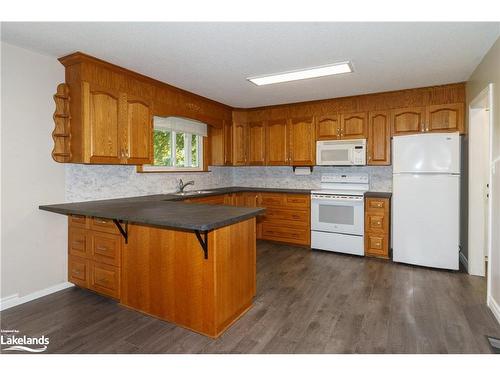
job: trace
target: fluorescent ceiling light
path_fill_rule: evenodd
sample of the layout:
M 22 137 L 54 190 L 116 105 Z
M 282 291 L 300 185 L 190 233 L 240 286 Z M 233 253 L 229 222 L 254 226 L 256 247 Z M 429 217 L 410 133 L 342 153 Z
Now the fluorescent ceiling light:
M 320 77 L 345 73 L 349 73 L 353 72 L 350 62 L 349 61 L 328 65 L 322 66 L 275 74 L 248 78 L 246 79 L 257 85 L 265 85 L 312 78 Z

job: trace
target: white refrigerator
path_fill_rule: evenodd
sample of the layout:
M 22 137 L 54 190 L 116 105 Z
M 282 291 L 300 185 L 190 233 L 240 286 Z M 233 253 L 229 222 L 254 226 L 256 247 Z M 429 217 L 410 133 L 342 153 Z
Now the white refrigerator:
M 393 137 L 393 208 L 392 223 L 393 261 L 416 265 L 455 270 L 459 268 L 459 225 L 460 203 L 460 139 L 458 133 L 439 133 L 434 134 L 419 134 Z

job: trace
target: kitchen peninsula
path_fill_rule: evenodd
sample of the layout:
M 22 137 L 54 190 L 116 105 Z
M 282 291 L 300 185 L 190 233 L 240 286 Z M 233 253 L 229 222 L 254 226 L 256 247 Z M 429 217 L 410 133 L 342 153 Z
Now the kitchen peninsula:
M 256 216 L 264 212 L 262 208 L 237 207 L 203 204 L 190 204 L 174 201 L 181 197 L 171 195 L 156 195 L 152 196 L 40 206 L 42 210 L 69 215 L 68 258 L 68 279 L 77 285 L 117 299 L 122 305 L 171 322 L 211 337 L 217 337 L 246 311 L 251 307 L 256 290 Z

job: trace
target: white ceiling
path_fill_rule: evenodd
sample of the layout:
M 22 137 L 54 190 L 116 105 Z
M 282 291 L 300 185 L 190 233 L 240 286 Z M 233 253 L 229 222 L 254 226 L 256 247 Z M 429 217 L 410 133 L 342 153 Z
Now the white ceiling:
M 126 23 L 2 23 L 2 41 L 58 57 L 78 50 L 187 90 L 235 107 L 251 107 L 345 96 L 465 81 L 500 34 L 500 23 L 276 23 Z M 355 73 L 259 87 L 247 81 L 248 77 L 328 64 L 349 59 L 354 66 Z

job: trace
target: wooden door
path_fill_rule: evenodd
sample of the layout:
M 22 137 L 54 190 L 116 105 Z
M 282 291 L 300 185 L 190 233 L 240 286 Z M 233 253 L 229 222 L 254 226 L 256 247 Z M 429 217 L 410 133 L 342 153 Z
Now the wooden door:
M 389 111 L 375 111 L 369 113 L 368 130 L 368 139 L 367 162 L 368 165 L 391 165 L 391 142 L 390 119 L 390 115 Z
M 224 144 L 224 165 L 232 165 L 232 137 L 233 139 L 232 130 L 232 125 L 231 121 L 224 120 L 223 124 L 224 134 L 223 138 Z
M 358 113 L 342 114 L 340 120 L 340 131 L 342 139 L 361 139 L 366 138 L 367 132 L 366 130 L 367 126 L 367 113 L 365 112 Z
M 317 117 L 316 126 L 316 140 L 334 140 L 340 138 L 340 120 L 338 115 L 328 115 L 324 116 Z
M 265 165 L 265 129 L 263 120 L 257 122 L 250 122 L 248 125 L 248 165 Z
M 454 132 L 458 131 L 463 134 L 464 130 L 464 103 L 453 103 L 455 104 L 435 105 L 431 105 L 427 107 L 425 132 Z
M 266 123 L 266 149 L 265 153 L 266 159 L 266 165 L 289 165 L 288 139 L 287 132 L 288 127 L 286 119 L 280 119 L 276 120 L 271 120 Z
M 121 135 L 120 131 L 125 102 L 119 99 L 119 93 L 109 90 L 101 89 L 92 85 L 92 88 L 88 82 L 83 82 L 83 107 L 84 127 L 86 134 L 85 144 L 84 148 L 87 162 L 107 164 L 121 164 L 123 157 L 123 152 Z
M 246 124 L 242 123 L 234 123 L 233 126 L 233 165 L 247 165 L 247 138 L 246 136 L 247 132 L 247 128 Z
M 425 107 L 411 107 L 398 109 L 392 111 L 391 119 L 392 127 L 392 135 L 396 136 L 401 135 L 412 134 L 424 131 L 425 115 Z
M 127 119 L 125 137 L 126 140 L 123 152 L 125 156 L 127 164 L 136 164 L 134 165 L 151 164 L 153 160 L 153 118 L 150 104 L 132 97 L 127 97 Z
M 303 117 L 301 118 L 294 118 L 290 119 L 289 134 L 290 160 L 290 165 L 298 166 L 305 165 L 315 165 L 315 136 L 314 117 Z

